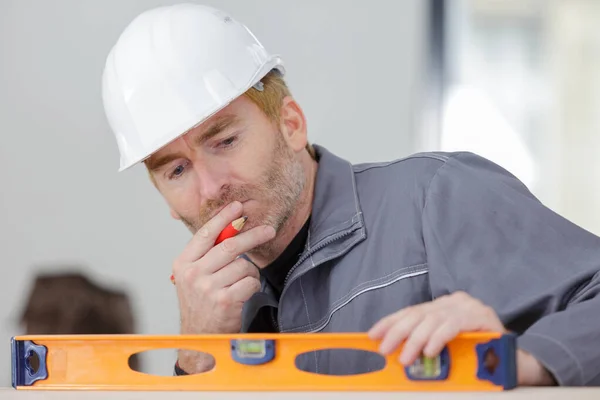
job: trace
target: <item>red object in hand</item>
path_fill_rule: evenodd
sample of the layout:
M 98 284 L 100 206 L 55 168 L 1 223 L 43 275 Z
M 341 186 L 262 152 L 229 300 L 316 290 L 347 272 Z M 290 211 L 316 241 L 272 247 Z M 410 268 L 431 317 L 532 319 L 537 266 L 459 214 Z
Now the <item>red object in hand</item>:
M 246 222 L 248 217 L 244 216 L 235 220 L 225 228 L 221 232 L 215 241 L 215 245 L 219 244 L 226 239 L 236 236 L 242 229 Z
M 217 245 L 229 238 L 236 236 L 241 230 L 245 224 L 248 218 L 246 215 L 233 221 L 223 229 L 215 241 L 215 245 Z M 171 274 L 170 278 L 172 283 L 175 284 L 174 274 Z

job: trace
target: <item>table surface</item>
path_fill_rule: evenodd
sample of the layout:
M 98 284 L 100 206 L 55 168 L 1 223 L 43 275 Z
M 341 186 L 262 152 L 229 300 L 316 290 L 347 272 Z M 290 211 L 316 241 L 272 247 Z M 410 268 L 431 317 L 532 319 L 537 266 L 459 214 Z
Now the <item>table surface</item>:
M 394 399 L 411 400 L 456 399 L 466 400 L 507 399 L 533 399 L 556 400 L 572 399 L 583 400 L 600 400 L 600 388 L 554 388 L 521 388 L 504 392 L 396 392 L 392 393 L 388 392 L 192 392 L 171 392 L 157 391 L 153 392 L 115 391 L 59 391 L 17 390 L 10 388 L 0 388 L 0 399 L 15 399 L 19 400 L 30 399 L 59 399 L 63 400 L 88 399 L 121 399 L 125 400 L 150 399 L 187 399 L 236 400 L 352 400 L 367 399 L 390 400 Z

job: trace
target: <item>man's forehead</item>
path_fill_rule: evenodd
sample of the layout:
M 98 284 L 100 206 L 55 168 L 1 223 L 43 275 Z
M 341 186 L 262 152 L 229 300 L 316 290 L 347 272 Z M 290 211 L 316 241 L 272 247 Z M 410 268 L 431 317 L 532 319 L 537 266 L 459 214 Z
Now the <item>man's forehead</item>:
M 240 119 L 236 115 L 226 108 L 217 113 L 207 120 L 193 127 L 174 140 L 155 152 L 147 159 L 147 163 L 152 164 L 155 160 L 176 152 L 177 152 L 179 147 L 183 145 L 183 142 L 196 142 L 208 135 L 213 136 L 219 133 L 219 131 L 229 125 L 233 124 Z M 210 137 L 205 138 L 209 139 Z
M 187 137 L 204 133 L 206 131 L 215 125 L 234 118 L 235 116 L 234 110 L 232 109 L 231 104 L 226 107 L 203 122 L 196 125 L 191 128 L 179 137 Z
M 177 138 L 179 142 L 183 140 L 189 142 L 193 139 L 203 136 L 215 127 L 216 127 L 235 121 L 235 116 L 231 114 L 224 114 L 220 115 L 216 115 L 205 121 L 200 124 L 193 127 Z
M 171 142 L 155 152 L 146 161 L 146 165 L 153 164 L 155 160 L 176 153 L 178 148 L 185 141 L 189 141 L 193 138 L 196 142 L 202 137 L 208 135 L 216 133 L 215 128 L 217 128 L 232 124 L 241 120 L 242 116 L 248 108 L 252 106 L 252 102 L 245 98 L 245 96 L 240 96 L 225 107 L 206 120 L 196 125 L 188 130 Z
M 206 120 L 190 129 L 186 133 L 186 135 L 203 132 L 216 123 L 221 121 L 226 118 L 231 118 L 243 113 L 244 108 L 247 101 L 244 96 L 240 96 L 232 101 L 232 102 Z

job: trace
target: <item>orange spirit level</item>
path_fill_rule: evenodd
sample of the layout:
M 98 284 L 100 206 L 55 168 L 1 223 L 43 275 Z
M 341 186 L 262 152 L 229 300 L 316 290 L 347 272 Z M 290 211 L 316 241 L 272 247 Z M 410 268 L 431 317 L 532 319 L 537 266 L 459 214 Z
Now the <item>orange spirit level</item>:
M 362 333 L 350 333 L 199 335 L 154 336 L 150 335 L 73 335 L 17 336 L 12 339 L 12 382 L 15 389 L 42 390 L 192 390 L 215 391 L 494 391 L 510 389 L 516 386 L 515 335 L 482 332 L 461 334 L 447 345 L 438 357 L 430 358 L 422 357 L 406 368 L 397 360 L 402 347 L 386 357 L 385 367 L 378 371 L 355 375 L 326 375 L 303 371 L 297 368 L 295 362 L 297 356 L 307 352 L 334 349 L 352 349 L 377 352 L 379 344 Z M 140 352 L 161 348 L 194 350 L 211 354 L 215 360 L 214 369 L 203 373 L 181 376 L 157 376 L 135 371 L 130 368 L 128 362 L 130 356 Z M 37 365 L 33 365 L 32 358 L 37 358 Z

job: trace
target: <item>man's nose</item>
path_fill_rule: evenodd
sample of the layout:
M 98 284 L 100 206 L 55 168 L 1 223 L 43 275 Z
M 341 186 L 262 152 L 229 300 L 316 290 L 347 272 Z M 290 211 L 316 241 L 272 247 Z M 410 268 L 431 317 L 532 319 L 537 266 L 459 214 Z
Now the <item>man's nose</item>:
M 195 163 L 194 168 L 199 184 L 200 193 L 202 198 L 207 199 L 218 199 L 221 193 L 223 188 L 226 184 L 226 172 L 218 168 L 217 164 L 203 164 Z

